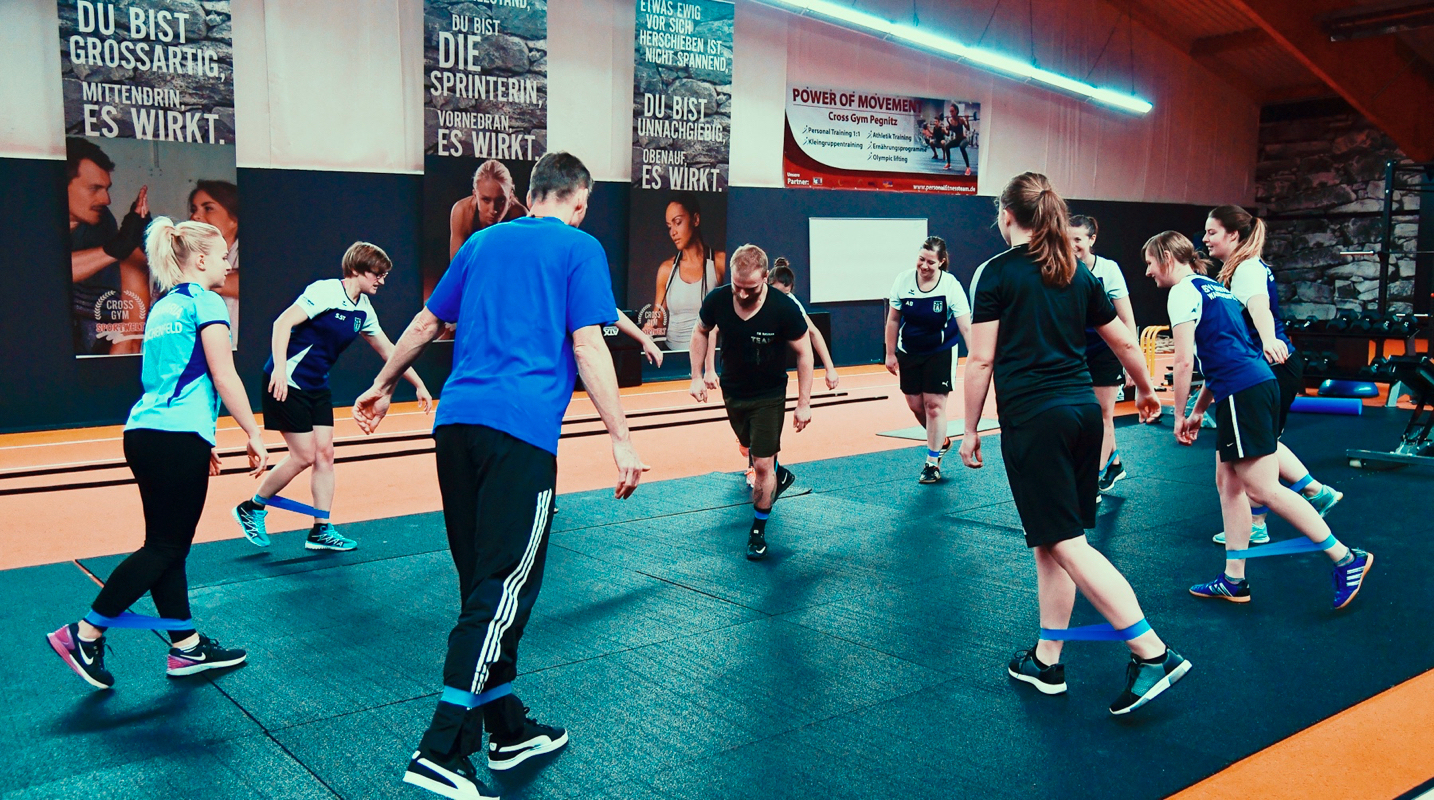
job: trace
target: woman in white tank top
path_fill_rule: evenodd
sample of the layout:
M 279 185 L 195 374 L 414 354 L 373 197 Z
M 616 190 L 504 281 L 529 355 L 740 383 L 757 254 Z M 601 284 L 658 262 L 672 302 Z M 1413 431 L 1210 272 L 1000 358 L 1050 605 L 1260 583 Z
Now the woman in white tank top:
M 666 219 L 669 235 L 677 251 L 673 257 L 663 262 L 657 271 L 655 298 L 643 330 L 653 337 L 663 333 L 663 347 L 669 351 L 687 351 L 702 302 L 707 293 L 726 282 L 726 252 L 709 248 L 702 237 L 700 208 L 695 197 L 687 192 L 673 196 L 666 209 Z

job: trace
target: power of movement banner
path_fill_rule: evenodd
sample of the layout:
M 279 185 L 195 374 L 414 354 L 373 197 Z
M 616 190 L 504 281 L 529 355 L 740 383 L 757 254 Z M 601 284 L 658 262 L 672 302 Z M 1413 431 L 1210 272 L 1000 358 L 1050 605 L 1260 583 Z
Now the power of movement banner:
M 153 300 L 143 242 L 144 229 L 155 216 L 206 221 L 218 227 L 228 244 L 229 278 L 220 292 L 229 306 L 233 339 L 238 342 L 238 193 L 236 183 L 232 35 L 229 0 L 120 0 L 113 2 L 58 0 L 59 39 L 67 157 L 67 207 L 71 252 L 71 319 L 75 354 L 82 357 L 140 353 L 147 314 Z
M 701 302 L 708 292 L 727 281 L 725 243 L 731 123 L 734 5 L 716 0 L 636 0 L 636 16 L 633 149 L 630 224 L 629 304 L 639 309 L 637 321 L 665 350 L 688 351 Z
M 533 163 L 547 152 L 547 0 L 424 0 L 424 91 L 425 157 L 421 269 L 426 300 L 458 250 L 471 234 L 488 226 L 525 216 L 528 183 Z
M 980 104 L 966 100 L 911 97 L 844 88 L 833 88 L 799 85 L 788 88 L 784 145 L 784 174 L 786 187 L 933 192 L 972 194 L 976 193 L 980 138 Z

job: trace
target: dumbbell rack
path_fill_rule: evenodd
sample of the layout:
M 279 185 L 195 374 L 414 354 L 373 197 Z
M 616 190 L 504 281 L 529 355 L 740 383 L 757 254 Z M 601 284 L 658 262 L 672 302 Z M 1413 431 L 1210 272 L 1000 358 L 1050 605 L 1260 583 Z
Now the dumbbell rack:
M 1386 348 L 1391 341 L 1403 341 L 1403 354 L 1415 354 L 1417 340 L 1422 338 L 1428 343 L 1434 333 L 1434 324 L 1429 315 L 1405 315 L 1417 322 L 1411 331 L 1391 330 L 1381 326 L 1382 321 L 1344 319 L 1334 324 L 1345 324 L 1344 329 L 1332 328 L 1326 323 L 1309 323 L 1305 328 L 1286 320 L 1286 332 L 1305 359 L 1305 376 L 1307 387 L 1315 387 L 1327 379 L 1364 381 L 1391 384 L 1388 405 L 1396 405 L 1400 395 L 1407 392 L 1398 383 L 1393 371 L 1371 371 L 1370 343 L 1374 344 L 1374 358 L 1382 363 L 1387 357 Z

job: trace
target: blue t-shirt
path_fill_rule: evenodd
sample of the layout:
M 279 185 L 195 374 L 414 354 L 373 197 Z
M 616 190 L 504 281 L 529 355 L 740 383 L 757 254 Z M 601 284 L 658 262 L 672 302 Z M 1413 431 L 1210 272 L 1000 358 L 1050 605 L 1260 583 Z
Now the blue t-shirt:
M 314 282 L 308 286 L 295 302 L 310 318 L 292 330 L 287 351 L 287 385 L 304 390 L 319 390 L 327 388 L 329 372 L 334 362 L 359 334 L 372 335 L 382 332 L 373 308 L 367 295 L 360 293 L 357 302 L 350 299 L 341 279 L 328 279 Z M 273 374 L 272 354 L 264 366 L 264 375 Z
M 617 314 L 606 256 L 595 237 L 551 217 L 525 217 L 477 231 L 459 250 L 427 302 L 428 310 L 444 322 L 456 323 L 451 370 L 436 414 L 435 427 L 456 423 L 489 426 L 556 455 L 562 417 L 571 399 L 576 373 L 571 334 L 580 328 L 614 322 Z
M 220 399 L 210 375 L 199 332 L 211 324 L 229 325 L 228 309 L 222 297 L 192 282 L 175 287 L 159 299 L 149 312 L 144 331 L 142 374 L 143 395 L 130 412 L 125 430 L 140 429 L 197 433 L 213 446 Z
M 1273 373 L 1264 359 L 1262 350 L 1253 343 L 1243 317 L 1243 309 L 1233 293 L 1217 281 L 1202 275 L 1191 274 L 1171 288 L 1167 305 L 1172 327 L 1194 321 L 1197 358 L 1206 382 L 1217 402 L 1252 386 L 1275 379 Z
M 896 347 L 903 354 L 925 356 L 953 348 L 959 340 L 958 318 L 969 315 L 971 311 L 965 290 L 955 276 L 945 271 L 939 272 L 936 284 L 929 290 L 920 289 L 918 270 L 912 269 L 899 273 L 888 296 L 889 307 L 899 312 L 901 318 Z
M 1277 281 L 1268 265 L 1258 258 L 1250 258 L 1239 264 L 1231 277 L 1230 289 L 1244 309 L 1244 317 L 1252 340 L 1258 345 L 1262 345 L 1261 338 L 1248 309 L 1249 299 L 1262 294 L 1267 296 L 1276 336 L 1293 352 L 1293 344 L 1286 333 L 1281 315 Z

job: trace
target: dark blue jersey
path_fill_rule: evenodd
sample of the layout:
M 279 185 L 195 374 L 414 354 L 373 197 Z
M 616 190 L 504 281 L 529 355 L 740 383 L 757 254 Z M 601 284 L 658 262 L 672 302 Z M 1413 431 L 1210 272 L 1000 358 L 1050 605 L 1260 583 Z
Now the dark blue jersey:
M 326 389 L 330 369 L 339 356 L 361 332 L 369 336 L 382 332 L 368 296 L 361 293 L 356 301 L 350 299 L 341 279 L 328 279 L 310 284 L 295 302 L 310 318 L 292 329 L 287 351 L 287 382 L 289 386 L 305 390 Z M 273 360 L 271 355 L 264 368 L 265 376 L 272 374 Z
M 1167 305 L 1172 327 L 1194 322 L 1196 349 L 1200 369 L 1216 402 L 1252 386 L 1275 378 L 1264 358 L 1262 349 L 1255 345 L 1244 318 L 1242 306 L 1231 291 L 1218 282 L 1205 276 L 1191 274 L 1171 288 Z

